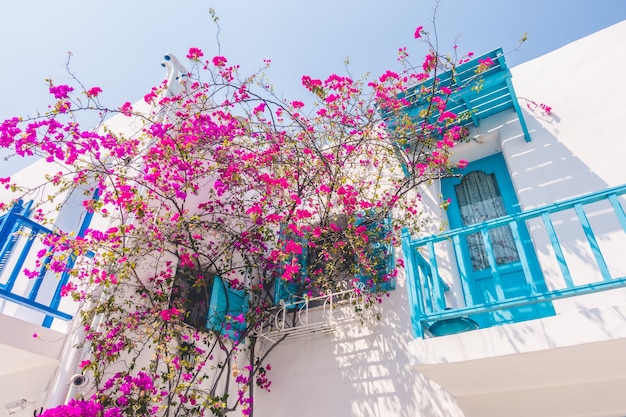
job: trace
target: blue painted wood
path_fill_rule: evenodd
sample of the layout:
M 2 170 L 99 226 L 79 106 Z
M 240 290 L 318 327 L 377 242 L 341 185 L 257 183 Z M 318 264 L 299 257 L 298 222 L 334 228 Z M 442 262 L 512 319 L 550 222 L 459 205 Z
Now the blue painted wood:
M 531 137 L 520 106 L 519 102 L 512 84 L 511 78 L 507 76 L 506 82 L 510 92 L 513 106 L 515 111 L 518 116 L 518 119 L 521 126 L 525 141 L 530 143 Z
M 216 276 L 214 279 L 208 312 L 207 327 L 233 340 L 240 340 L 245 336 L 246 322 L 241 322 L 233 318 L 246 314 L 248 307 L 248 298 L 246 292 L 242 289 L 235 289 L 230 287 L 228 282 L 221 278 Z
M 451 309 L 436 313 L 423 316 L 422 322 L 428 322 L 448 318 L 458 317 L 500 310 L 503 310 L 561 299 L 585 295 L 622 288 L 626 288 L 626 277 L 622 277 L 609 281 L 601 281 L 594 283 L 580 285 L 575 288 L 556 289 L 540 294 L 532 296 L 519 296 L 500 301 L 474 305 L 475 306 Z
M 429 333 L 434 337 L 449 335 L 475 330 L 479 328 L 479 324 L 467 317 L 456 317 L 437 321 L 429 327 Z
M 545 226 L 560 269 L 563 278 L 565 283 L 568 288 L 573 288 L 575 285 L 568 267 L 562 250 L 553 224 L 550 217 L 550 213 L 544 211 L 541 215 Z
M 18 200 L 8 213 L 2 217 L 0 229 L 0 240 L 5 242 L 2 247 L 0 273 L 12 254 L 15 245 L 20 239 L 20 232 L 24 229 L 31 229 L 27 236 L 27 241 L 21 251 L 15 263 L 6 283 L 0 286 L 10 293 L 22 270 L 24 262 L 29 253 L 35 238 L 38 234 L 49 234 L 51 231 L 28 218 L 32 211 L 33 201 L 29 201 L 24 207 L 22 200 Z
M 497 300 L 501 300 L 505 299 L 502 283 L 499 272 L 497 267 L 497 263 L 495 258 L 487 229 L 483 228 L 481 232 L 482 237 L 489 263 L 490 273 L 493 283 Z
M 463 290 L 464 300 L 467 306 L 471 306 L 476 304 L 476 301 L 475 301 L 471 291 L 471 285 L 469 280 L 469 276 L 467 272 L 471 266 L 466 262 L 465 257 L 463 251 L 461 247 L 461 236 L 457 234 L 451 237 L 453 242 L 455 258 L 457 263 L 461 285 Z
M 24 206 L 21 201 L 13 206 L 11 211 L 1 218 L 0 229 L 0 241 L 4 241 L 0 255 L 1 263 L 0 269 L 6 264 L 14 249 L 14 245 L 22 238 L 27 239 L 19 253 L 7 282 L 0 290 L 0 297 L 36 311 L 46 314 L 42 326 L 50 327 L 54 319 L 71 320 L 72 316 L 58 310 L 61 299 L 60 293 L 62 288 L 68 281 L 70 276 L 69 272 L 77 258 L 74 254 L 69 257 L 66 270 L 61 276 L 54 291 L 50 296 L 50 301 L 44 304 L 38 300 L 39 292 L 52 257 L 48 256 L 44 260 L 38 276 L 33 282 L 27 297 L 16 294 L 12 292 L 13 287 L 18 279 L 22 278 L 22 271 L 25 260 L 29 255 L 35 239 L 38 235 L 44 235 L 54 233 L 50 230 L 27 217 L 31 214 L 33 202 L 31 201 Z M 91 221 L 94 213 L 86 212 L 77 235 L 83 236 Z M 97 189 L 94 195 L 95 200 L 99 199 L 99 193 Z M 19 234 L 20 230 L 30 230 L 27 234 Z
M 2 224 L 0 228 L 0 242 L 4 242 L 2 246 L 2 250 L 0 254 L 0 259 L 2 263 L 0 265 L 0 272 L 3 270 L 5 265 L 8 260 L 19 237 L 18 232 L 21 227 L 21 225 L 17 222 L 18 216 L 14 210 L 15 206 L 13 209 L 3 217 Z
M 626 232 L 626 216 L 625 212 L 623 208 L 619 202 L 616 194 L 609 194 L 608 197 L 610 203 L 624 231 Z
M 37 232 L 33 230 L 31 230 L 28 235 L 26 243 L 22 249 L 18 258 L 13 266 L 13 270 L 9 277 L 7 282 L 4 288 L 8 291 L 11 291 L 19 274 L 22 272 L 23 265 L 27 257 L 34 242 Z
M 544 213 L 554 213 L 573 208 L 578 203 L 585 205 L 600 201 L 609 199 L 609 196 L 613 194 L 619 195 L 626 194 L 626 185 L 622 185 L 582 196 L 562 201 L 511 215 L 503 216 L 497 219 L 489 220 L 483 223 L 465 227 L 462 229 L 461 234 L 464 235 L 479 232 L 482 227 L 494 228 L 505 225 L 513 221 L 520 223 L 535 218 L 539 217 Z M 438 242 L 448 240 L 459 234 L 459 230 L 453 228 L 452 230 L 435 235 L 426 236 L 412 241 L 421 247 L 429 241 Z
M 526 249 L 522 244 L 523 238 L 520 233 L 519 226 L 517 222 L 511 222 L 509 224 L 516 246 L 523 272 L 526 284 L 530 290 L 530 296 L 539 293 L 536 282 L 533 278 L 531 270 L 530 265 L 532 261 L 528 257 Z
M 395 277 L 391 276 L 395 268 L 395 254 L 392 244 L 384 241 L 391 232 L 392 223 L 390 217 L 380 220 L 376 220 L 363 213 L 354 219 L 354 226 L 365 225 L 369 243 L 368 254 L 374 260 L 373 269 L 377 275 L 373 277 L 361 269 L 355 273 L 355 277 L 365 284 L 370 284 L 373 278 L 375 286 L 366 288 L 376 291 L 389 291 L 395 289 L 396 283 Z M 286 239 L 291 239 L 301 246 L 302 252 L 291 257 L 284 263 L 289 264 L 295 260 L 300 267 L 300 275 L 288 282 L 282 279 L 280 270 L 274 284 L 274 302 L 277 306 L 282 300 L 292 309 L 297 307 L 296 301 L 302 300 L 304 296 L 303 292 L 304 286 L 303 284 L 308 276 L 309 244 L 304 237 L 286 234 L 283 227 L 279 233 L 279 242 L 286 242 Z
M 9 278 L 11 285 L 7 288 L 10 290 L 22 270 L 23 263 L 31 248 L 35 236 L 41 234 L 45 235 L 53 233 L 51 230 L 21 215 L 12 217 L 12 221 L 16 223 L 15 228 L 27 228 L 31 230 L 27 247 L 22 251 L 14 268 Z M 49 257 L 44 261 L 44 265 L 40 270 L 39 276 L 35 279 L 31 288 L 31 293 L 28 298 L 33 301 L 36 299 L 37 292 L 41 285 L 44 274 L 45 267 L 50 262 L 51 258 Z M 31 210 L 29 210 L 22 213 L 29 215 Z M 30 209 L 30 204 L 28 206 Z
M 428 115 L 428 122 L 432 123 L 439 117 L 439 113 L 433 110 L 429 100 L 432 92 L 438 90 L 443 86 L 451 88 L 454 92 L 448 96 L 448 110 L 460 116 L 456 123 L 462 125 L 473 124 L 477 127 L 481 120 L 500 112 L 512 108 L 517 114 L 525 140 L 530 141 L 530 135 L 511 81 L 511 74 L 507 66 L 502 50 L 498 48 L 457 67 L 454 73 L 449 71 L 421 83 L 401 97 L 409 101 L 411 105 L 405 109 L 406 113 L 419 120 Z M 490 58 L 494 64 L 488 70 L 481 73 L 477 73 L 480 62 Z
M 300 265 L 300 274 L 289 281 L 282 279 L 282 271 L 279 271 L 279 276 L 275 278 L 274 289 L 274 304 L 279 305 L 281 300 L 290 305 L 289 309 L 296 308 L 294 302 L 302 299 L 303 284 L 308 276 L 308 242 L 304 237 L 293 235 L 288 236 L 302 247 L 302 252 L 293 256 L 285 262 L 290 265 L 294 258 L 298 265 Z M 284 229 L 282 226 L 279 235 L 279 241 L 285 244 L 287 237 Z
M 50 306 L 55 309 L 59 307 L 62 298 L 61 295 L 62 288 L 67 284 L 70 278 L 70 274 L 69 272 L 74 266 L 77 259 L 76 254 L 71 254 L 69 258 L 65 269 L 60 278 L 50 303 Z M 86 211 L 80 225 L 77 233 L 77 237 L 83 238 L 86 231 L 91 224 L 94 215 L 94 211 Z M 42 324 L 45 327 L 49 328 L 52 324 L 53 320 L 53 316 L 46 316 Z M 100 195 L 100 191 L 96 188 L 93 194 L 92 199 L 95 201 L 99 201 Z
M 26 307 L 32 310 L 49 315 L 55 318 L 62 319 L 60 320 L 68 321 L 72 319 L 72 315 L 64 312 L 59 311 L 49 306 L 29 299 L 7 291 L 0 289 L 0 298 L 10 301 L 21 306 Z
M 433 290 L 434 281 L 432 276 L 433 270 L 430 266 L 429 262 L 423 257 L 419 251 L 415 250 L 409 262 L 413 262 L 418 272 L 419 280 L 421 284 L 418 288 L 419 293 L 423 301 L 422 307 L 426 313 L 437 311 L 437 304 L 433 301 L 436 297 L 435 290 Z
M 357 216 L 354 222 L 355 226 L 366 225 L 366 231 L 370 248 L 368 252 L 374 259 L 375 263 L 373 266 L 376 273 L 374 291 L 389 291 L 395 289 L 396 285 L 396 278 L 390 276 L 395 268 L 395 255 L 392 244 L 384 241 L 390 234 L 392 230 L 391 218 L 387 217 L 382 220 L 371 220 L 366 214 L 362 216 Z M 371 277 L 362 270 L 355 275 L 362 282 L 367 284 Z
M 54 309 L 58 309 L 62 298 L 61 295 L 62 288 L 68 283 L 70 276 L 69 270 L 73 268 L 77 258 L 76 254 L 72 254 L 67 262 L 65 270 L 58 281 L 57 285 L 50 302 L 50 307 Z M 54 316 L 47 315 L 44 319 L 42 325 L 43 327 L 50 328 L 52 324 Z M 30 297 L 34 300 L 37 295 L 38 291 L 31 291 Z M 42 280 L 39 280 L 40 283 Z
M 440 112 L 432 104 L 432 96 L 437 96 L 447 101 L 447 111 L 456 114 L 457 118 L 452 125 L 465 126 L 473 125 L 479 126 L 481 120 L 506 110 L 512 109 L 516 112 L 525 141 L 530 141 L 531 137 L 522 111 L 511 80 L 512 75 L 507 66 L 502 49 L 498 48 L 457 67 L 454 71 L 448 71 L 429 78 L 398 97 L 410 103 L 397 114 L 397 110 L 391 111 L 383 111 L 382 114 L 391 130 L 400 124 L 400 120 L 407 115 L 412 118 L 416 126 L 423 126 L 435 123 L 440 116 Z M 479 73 L 478 69 L 482 61 L 490 58 L 494 64 L 485 71 Z M 441 92 L 441 87 L 449 87 L 453 92 L 449 96 Z M 409 143 L 398 143 L 398 152 L 407 147 Z M 402 168 L 405 174 L 409 176 L 409 169 L 403 163 Z M 423 129 L 419 128 L 414 133 L 419 136 Z
M 415 247 L 411 248 L 411 242 L 410 235 L 406 227 L 402 232 L 402 246 L 404 254 L 405 269 L 407 276 L 415 277 L 415 280 L 407 280 L 407 285 L 409 304 L 418 308 L 411 308 L 411 323 L 416 334 L 423 335 L 424 333 L 421 317 L 446 309 L 445 297 L 444 293 L 450 289 L 440 278 L 436 278 L 433 274 L 434 269 L 431 266 L 432 259 L 436 257 L 435 247 L 432 247 L 429 257 L 430 261 L 426 260 Z
M 407 228 L 402 229 L 402 248 L 404 255 L 406 276 L 413 279 L 407 279 L 406 285 L 407 285 L 409 308 L 412 328 L 416 337 L 421 338 L 424 336 L 424 329 L 422 325 L 422 318 L 425 312 L 424 304 L 422 298 L 421 293 L 425 281 L 422 274 L 419 273 L 415 256 L 418 252 L 416 247 L 411 244 L 411 237 Z
M 11 222 L 15 220 L 15 218 L 11 218 L 8 214 L 17 214 L 23 217 L 28 217 L 31 212 L 31 208 L 33 204 L 32 200 L 27 203 L 24 207 L 23 202 L 20 198 L 11 209 L 9 213 L 2 216 L 0 216 L 0 242 L 4 242 L 2 249 L 0 252 L 0 273 L 2 272 L 10 256 L 15 244 L 19 238 L 18 232 L 21 226 L 10 226 Z
M 425 258 L 423 261 L 423 265 L 428 265 L 428 271 L 431 278 L 434 291 L 434 304 L 438 310 L 446 308 L 446 304 L 444 292 L 444 287 L 447 291 L 447 286 L 443 282 L 439 274 L 439 270 L 437 264 L 434 242 L 430 242 L 427 246 L 428 247 L 430 264 L 426 263 Z
M 603 279 L 608 281 L 612 279 L 612 278 L 597 241 L 585 212 L 581 204 L 576 204 L 574 207 L 588 242 L 595 260 L 601 272 Z

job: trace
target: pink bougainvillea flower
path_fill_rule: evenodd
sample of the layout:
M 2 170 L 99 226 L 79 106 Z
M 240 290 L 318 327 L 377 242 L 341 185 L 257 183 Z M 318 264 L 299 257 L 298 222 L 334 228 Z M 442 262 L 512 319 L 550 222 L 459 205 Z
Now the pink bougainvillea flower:
M 485 71 L 492 67 L 495 63 L 490 57 L 486 57 L 488 58 L 478 60 L 479 64 L 478 68 L 476 70 L 477 74 Z
M 191 47 L 189 50 L 188 54 L 185 56 L 189 59 L 193 60 L 197 60 L 203 56 L 205 55 L 203 53 L 199 48 Z
M 67 101 L 60 101 L 55 105 L 55 109 L 60 113 L 66 113 L 70 110 L 71 106 L 71 103 Z
M 318 79 L 313 79 L 309 76 L 304 75 L 301 79 L 302 85 L 310 91 L 314 92 L 319 91 L 322 87 L 322 81 Z
M 423 30 L 423 26 L 418 26 L 415 31 L 414 36 L 415 39 L 421 38 Z
M 152 91 L 144 96 L 144 101 L 149 104 L 153 104 L 152 103 L 158 96 L 155 88 L 153 88 Z
M 253 109 L 253 113 L 256 114 L 261 113 L 265 111 L 265 103 L 261 103 Z
M 328 103 L 331 103 L 339 99 L 339 96 L 334 94 L 330 94 L 330 95 L 326 97 L 325 101 Z
M 549 106 L 543 103 L 540 103 L 540 108 L 542 108 L 547 115 L 551 115 L 552 112 L 552 108 Z
M 217 67 L 223 67 L 227 63 L 227 59 L 225 57 L 221 56 L 214 56 L 212 60 L 213 64 Z
M 440 122 L 447 120 L 445 119 L 450 119 L 451 121 L 455 120 L 457 116 L 453 113 L 448 111 L 444 111 L 440 116 L 439 119 Z
M 102 92 L 102 89 L 101 88 L 96 86 L 86 91 L 86 93 L 87 97 L 91 98 L 96 97 Z
M 433 69 L 435 68 L 437 61 L 436 55 L 434 51 L 430 51 L 432 52 L 427 55 L 426 55 L 425 59 L 422 65 L 424 72 L 424 73 L 428 73 Z
M 232 320 L 239 323 L 244 323 L 245 321 L 245 315 L 243 313 L 236 316 L 232 316 Z
M 49 91 L 52 95 L 53 94 L 56 99 L 64 99 L 68 98 L 70 92 L 74 90 L 72 87 L 65 85 L 61 85 L 57 86 L 50 86 Z
M 298 274 L 299 270 L 299 264 L 295 263 L 285 265 L 284 270 L 282 275 L 282 279 L 286 281 L 290 281 Z
M 131 116 L 133 111 L 132 106 L 130 102 L 125 102 L 120 109 L 121 113 L 126 116 Z
M 159 313 L 163 321 L 169 321 L 173 318 L 177 317 L 178 316 L 180 312 L 178 309 L 174 308 L 170 308 L 170 309 L 163 310 Z
M 292 240 L 287 240 L 285 250 L 287 253 L 300 254 L 302 253 L 302 246 Z

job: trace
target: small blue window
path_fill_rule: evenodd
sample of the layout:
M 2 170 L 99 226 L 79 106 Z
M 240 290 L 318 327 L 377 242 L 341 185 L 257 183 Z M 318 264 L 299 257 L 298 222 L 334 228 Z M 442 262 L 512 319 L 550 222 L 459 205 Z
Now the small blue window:
M 206 328 L 207 324 L 208 308 L 214 281 L 215 271 L 209 270 L 201 270 L 197 268 L 191 268 L 183 266 L 179 264 L 177 268 L 170 296 L 170 307 L 175 307 L 185 312 L 183 322 L 191 326 L 201 329 Z
M 208 329 L 216 331 L 234 340 L 239 340 L 246 328 L 245 315 L 248 306 L 247 297 L 244 289 L 230 287 L 228 282 L 216 275 L 214 271 L 183 267 L 179 265 L 170 297 L 170 306 L 178 308 L 185 312 L 184 322 L 199 329 Z

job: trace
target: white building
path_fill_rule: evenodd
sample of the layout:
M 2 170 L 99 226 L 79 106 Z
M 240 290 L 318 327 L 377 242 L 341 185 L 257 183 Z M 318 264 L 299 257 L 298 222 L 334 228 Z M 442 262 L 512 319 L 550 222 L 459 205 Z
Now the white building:
M 482 144 L 468 143 L 456 149 L 456 158 L 471 161 L 464 175 L 476 169 L 496 178 L 502 199 L 512 197 L 510 213 L 532 214 L 519 223 L 520 241 L 533 242 L 526 254 L 537 293 L 531 294 L 517 255 L 523 248 L 512 248 L 511 260 L 498 248 L 492 249 L 504 297 L 498 298 L 486 252 L 482 267 L 464 252 L 464 236 L 459 238 L 460 263 L 454 253 L 454 234 L 434 244 L 441 284 L 439 293 L 434 287 L 434 267 L 428 255 L 429 235 L 411 237 L 411 244 L 424 243 L 422 254 L 431 265 L 421 271 L 407 271 L 383 305 L 382 321 L 377 325 L 338 326 L 332 334 L 303 337 L 278 345 L 270 361 L 274 364 L 272 393 L 257 396 L 257 412 L 262 416 L 283 415 L 290 410 L 301 416 L 551 416 L 625 416 L 626 401 L 621 393 L 626 387 L 626 367 L 621 357 L 626 341 L 626 293 L 623 289 L 599 290 L 625 286 L 626 268 L 622 248 L 626 245 L 624 199 L 613 207 L 603 194 L 616 195 L 625 192 L 626 167 L 622 160 L 626 147 L 619 134 L 626 107 L 619 104 L 626 89 L 616 80 L 626 56 L 618 44 L 626 33 L 626 21 L 512 69 L 512 81 L 531 141 L 527 141 L 514 107 L 481 119 L 471 134 L 480 136 Z M 478 191 L 451 178 L 424 193 L 424 202 L 431 204 L 432 233 L 437 234 L 442 222 L 464 231 L 457 208 L 439 209 L 439 195 L 459 201 L 453 192 L 472 194 Z M 419 308 L 435 301 L 445 285 L 451 287 L 442 298 L 448 299 L 440 318 L 469 316 L 488 328 L 437 337 L 415 335 L 434 323 L 441 308 Z M 581 204 L 587 216 L 577 215 L 575 207 L 549 215 L 556 235 L 548 234 L 540 209 L 564 209 L 569 201 Z M 476 316 L 490 304 L 515 297 L 520 306 L 515 311 L 496 310 Z M 549 236 L 556 236 L 571 277 L 569 290 Z M 463 322 L 448 321 L 438 325 L 440 332 L 452 331 Z M 575 198 L 595 194 L 602 202 L 587 204 Z M 538 104 L 527 107 L 525 99 L 551 106 L 549 115 Z M 580 221 L 586 217 L 594 233 L 584 232 Z M 484 202 L 469 201 L 475 214 Z M 490 232 L 491 245 L 497 246 L 498 232 Z M 534 253 L 541 273 L 531 269 Z M 413 248 L 404 247 L 405 266 Z M 492 201 L 496 193 L 486 195 L 491 206 L 501 205 Z M 463 213 L 467 224 L 473 224 L 471 213 Z M 570 295 L 544 303 L 529 302 Z M 430 289 L 423 289 L 425 279 L 430 278 Z M 523 224 L 530 234 L 524 240 Z
M 626 343 L 626 264 L 622 251 L 626 244 L 625 194 L 626 190 L 626 143 L 619 137 L 626 110 L 622 97 L 626 92 L 620 76 L 626 55 L 620 41 L 626 37 L 626 22 L 622 22 L 513 69 L 510 88 L 507 68 L 499 60 L 498 86 L 503 86 L 498 99 L 515 98 L 496 113 L 475 114 L 470 133 L 481 140 L 459 146 L 455 157 L 470 161 L 463 178 L 447 179 L 423 192 L 432 228 L 420 236 L 403 236 L 403 247 L 396 250 L 405 258 L 406 271 L 382 305 L 380 322 L 339 320 L 340 307 L 333 319 L 314 325 L 313 316 L 322 314 L 320 308 L 311 311 L 311 321 L 270 353 L 272 391 L 255 394 L 255 414 L 260 417 L 293 414 L 301 416 L 458 416 L 617 417 L 626 415 L 626 362 L 623 358 Z M 33 308 L 42 316 L 48 301 L 25 300 L 26 295 L 8 286 L 15 257 L 7 259 L 0 271 L 0 415 L 30 415 L 42 405 L 63 401 L 70 392 L 70 376 L 76 372 L 76 353 L 67 335 L 72 323 L 49 329 L 34 321 Z M 453 200 L 447 212 L 439 208 L 439 196 Z M 468 101 L 467 107 L 490 105 Z M 270 337 L 264 341 L 265 349 L 272 347 Z M 452 231 L 439 233 L 441 224 Z M 550 113 L 536 103 L 551 106 Z M 79 231 L 83 217 L 74 225 Z M 15 300 L 26 307 L 15 308 Z

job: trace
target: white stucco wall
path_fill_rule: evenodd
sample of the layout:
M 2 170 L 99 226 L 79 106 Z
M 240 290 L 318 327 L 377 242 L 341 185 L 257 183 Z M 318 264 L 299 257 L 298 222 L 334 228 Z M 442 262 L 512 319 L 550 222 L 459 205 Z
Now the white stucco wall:
M 272 381 L 271 392 L 257 392 L 255 399 L 255 415 L 264 417 L 294 414 L 302 417 L 335 416 L 398 416 L 406 417 L 421 416 L 455 417 L 463 416 L 454 399 L 437 385 L 410 367 L 407 345 L 413 338 L 410 326 L 407 295 L 404 277 L 399 277 L 396 289 L 390 292 L 390 296 L 383 299 L 382 320 L 342 327 L 329 334 L 317 334 L 284 342 L 275 347 L 268 358 L 273 370 L 267 374 Z

